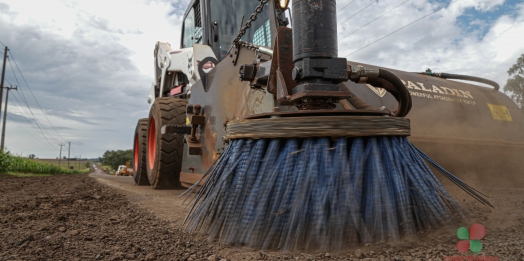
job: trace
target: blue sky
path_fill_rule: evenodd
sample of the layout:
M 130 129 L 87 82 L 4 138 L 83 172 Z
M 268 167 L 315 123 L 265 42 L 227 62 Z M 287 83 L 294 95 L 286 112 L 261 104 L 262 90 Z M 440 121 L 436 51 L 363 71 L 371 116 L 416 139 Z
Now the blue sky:
M 519 15 L 518 5 L 523 3 L 522 1 L 512 0 L 508 0 L 502 4 L 488 10 L 482 10 L 474 7 L 470 7 L 465 10 L 462 15 L 457 17 L 456 25 L 460 27 L 464 34 L 470 34 L 477 35 L 478 38 L 483 38 L 489 31 L 494 22 L 499 19 L 503 16 L 507 16 L 514 19 Z

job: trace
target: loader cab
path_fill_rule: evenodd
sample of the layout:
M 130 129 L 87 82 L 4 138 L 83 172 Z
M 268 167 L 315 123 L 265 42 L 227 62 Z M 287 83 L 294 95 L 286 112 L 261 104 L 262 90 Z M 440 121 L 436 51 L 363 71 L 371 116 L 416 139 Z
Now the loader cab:
M 191 47 L 195 44 L 204 44 L 211 47 L 216 57 L 219 61 L 226 57 L 234 39 L 237 37 L 241 26 L 242 17 L 244 16 L 244 24 L 248 21 L 250 17 L 255 11 L 260 2 L 255 0 L 193 0 L 186 11 L 183 19 L 181 43 L 181 48 L 187 48 Z M 271 48 L 274 36 L 276 34 L 275 25 L 276 20 L 275 15 L 275 9 L 273 6 L 273 1 L 269 1 L 242 38 L 243 41 L 249 42 L 254 44 Z
M 203 39 L 202 15 L 200 1 L 192 1 L 192 2 L 185 14 L 182 27 L 181 48 L 187 48 L 192 47 L 196 43 L 201 44 Z

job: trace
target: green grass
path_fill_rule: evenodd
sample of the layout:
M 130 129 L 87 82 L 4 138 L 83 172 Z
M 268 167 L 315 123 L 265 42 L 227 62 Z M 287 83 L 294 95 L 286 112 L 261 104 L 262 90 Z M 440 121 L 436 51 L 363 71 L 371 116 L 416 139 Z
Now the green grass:
M 45 163 L 47 164 L 59 166 L 60 163 L 60 167 L 67 169 L 68 165 L 68 163 L 67 159 L 63 159 L 59 161 L 58 159 L 33 159 L 33 161 L 41 163 Z M 70 161 L 69 162 L 69 166 L 73 166 L 75 170 L 76 169 L 81 169 L 86 168 L 86 163 L 90 162 L 90 165 L 92 165 L 91 161 L 86 160 L 82 160 L 74 161 L 76 160 L 72 160 Z
M 68 170 L 64 168 L 60 167 L 56 165 L 45 163 L 35 160 L 20 157 L 12 155 L 8 152 L 0 152 L 0 173 L 20 173 L 14 175 L 40 175 L 45 174 L 49 175 L 54 174 L 80 174 L 89 172 L 90 170 L 85 167 L 85 163 L 81 170 Z
M 112 167 L 111 166 L 103 165 L 102 166 L 98 165 L 97 166 L 97 167 L 106 173 L 111 175 L 115 174 L 116 170 L 112 169 Z
M 106 170 L 107 169 L 109 171 L 116 171 L 110 166 L 103 165 L 100 167 L 102 170 Z

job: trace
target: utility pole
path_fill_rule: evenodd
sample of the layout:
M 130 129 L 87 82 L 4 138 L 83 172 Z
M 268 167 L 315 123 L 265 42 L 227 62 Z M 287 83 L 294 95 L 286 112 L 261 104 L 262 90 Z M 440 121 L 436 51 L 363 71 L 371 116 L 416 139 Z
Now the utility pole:
M 1 114 L 1 106 L 3 99 L 3 92 L 4 84 L 5 74 L 6 66 L 7 54 L 9 50 L 7 46 L 5 46 L 4 57 L 3 62 L 3 66 L 0 83 L 0 91 L 1 89 L 0 96 L 0 116 Z
M 67 142 L 69 143 L 68 148 L 68 169 L 70 169 L 70 159 L 69 161 L 70 157 L 70 148 L 71 142 Z
M 60 147 L 59 162 L 59 166 L 60 168 L 61 157 L 62 147 L 66 145 L 62 143 L 61 143 L 57 145 L 61 146 Z
M 7 108 L 8 107 L 9 91 L 15 89 L 13 90 L 17 90 L 17 87 L 12 87 L 3 87 L 3 89 L 0 89 L 2 93 L 4 88 L 5 90 L 6 88 L 6 99 L 4 112 L 3 121 L 2 132 L 1 137 L 1 141 L 0 150 L 3 151 L 4 151 L 5 134 L 6 130 L 5 131 L 6 126 Z

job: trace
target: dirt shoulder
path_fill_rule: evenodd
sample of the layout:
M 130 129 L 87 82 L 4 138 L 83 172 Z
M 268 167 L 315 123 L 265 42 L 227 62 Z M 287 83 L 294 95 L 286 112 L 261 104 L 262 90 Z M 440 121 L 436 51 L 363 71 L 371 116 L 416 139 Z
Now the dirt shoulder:
M 5 176 L 0 179 L 0 225 L 0 260 L 186 260 L 190 258 L 197 260 L 206 258 L 213 253 L 212 248 L 206 244 L 189 236 L 166 221 L 158 218 L 146 209 L 138 207 L 129 201 L 126 196 L 114 189 L 101 184 L 87 175 L 60 175 L 62 176 L 21 178 Z
M 118 190 L 121 193 L 125 195 L 130 202 L 140 207 L 147 209 L 163 220 L 168 221 L 173 225 L 181 228 L 183 221 L 187 212 L 186 205 L 188 204 L 184 204 L 184 198 L 178 197 L 186 190 L 154 190 L 149 186 L 139 186 L 135 185 L 132 176 L 120 176 L 108 175 L 100 171 L 88 175 L 100 183 L 111 187 Z
M 68 175 L 45 177 L 18 178 L 6 176 L 0 178 L 0 239 L 0 260 L 223 260 L 404 260 L 444 260 L 446 256 L 459 256 L 454 246 L 458 240 L 454 234 L 455 227 L 422 236 L 416 240 L 408 240 L 394 244 L 389 243 L 357 247 L 341 253 L 288 253 L 256 251 L 239 247 L 226 247 L 207 242 L 205 237 L 184 232 L 182 221 L 188 211 L 179 195 L 184 191 L 156 191 L 148 187 L 135 186 L 131 177 L 118 177 L 98 173 L 90 175 Z M 488 229 L 487 236 L 482 240 L 483 248 L 480 256 L 496 256 L 501 260 L 524 260 L 524 189 L 493 189 L 488 192 L 496 208 L 491 209 L 468 203 L 478 217 L 476 221 L 483 223 Z

